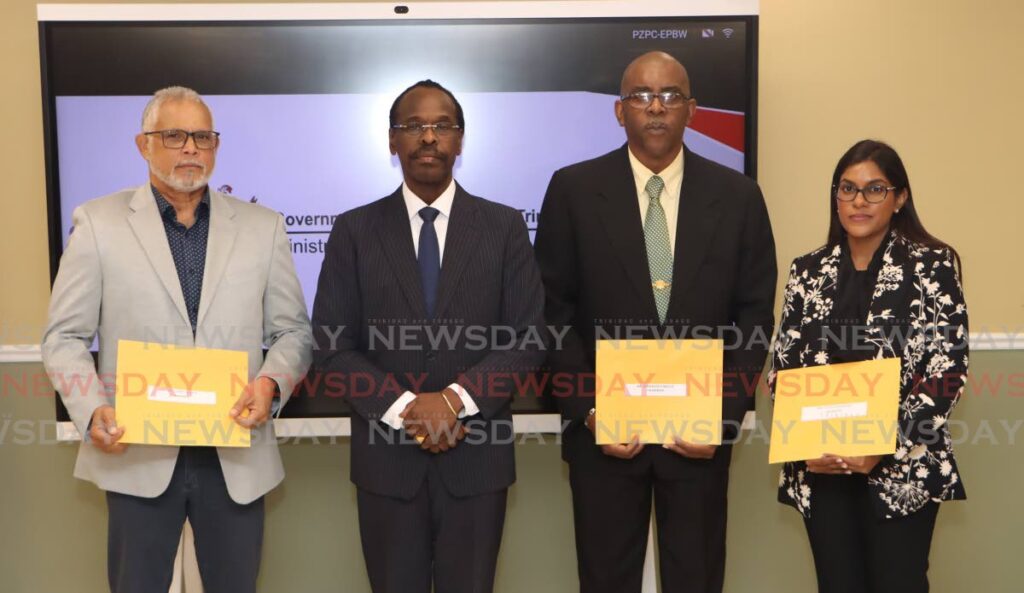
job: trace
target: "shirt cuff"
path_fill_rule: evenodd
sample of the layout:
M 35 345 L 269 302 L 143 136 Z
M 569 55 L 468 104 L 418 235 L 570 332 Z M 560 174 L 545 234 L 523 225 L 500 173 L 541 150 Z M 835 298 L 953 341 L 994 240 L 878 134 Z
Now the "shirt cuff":
M 281 383 L 277 378 L 268 374 L 266 375 L 259 375 L 253 379 L 253 383 L 260 378 L 266 377 L 275 382 L 276 390 L 271 402 L 271 409 L 270 411 L 271 419 L 276 419 L 280 413 L 281 407 L 281 402 L 280 395 L 282 392 L 282 387 Z
M 416 399 L 416 395 L 409 391 L 406 391 L 390 406 L 381 418 L 381 421 L 396 430 L 403 430 L 403 420 L 399 415 L 405 408 L 408 404 Z
M 480 411 L 473 399 L 463 387 L 457 383 L 453 383 L 447 387 L 455 392 L 459 397 L 464 407 L 459 411 L 458 418 L 460 419 L 478 414 Z

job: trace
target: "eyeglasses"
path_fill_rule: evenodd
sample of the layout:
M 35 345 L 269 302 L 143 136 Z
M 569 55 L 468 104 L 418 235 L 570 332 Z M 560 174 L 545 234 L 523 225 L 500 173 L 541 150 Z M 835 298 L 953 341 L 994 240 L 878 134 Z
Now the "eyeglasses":
M 170 149 L 179 149 L 185 146 L 189 138 L 192 138 L 197 149 L 206 150 L 213 149 L 217 147 L 219 143 L 219 132 L 207 130 L 199 130 L 191 132 L 179 129 L 171 129 L 146 132 L 142 133 L 145 135 L 160 135 L 164 147 Z
M 863 188 L 859 188 L 853 184 L 845 182 L 833 187 L 834 196 L 837 200 L 848 202 L 855 200 L 858 193 L 862 193 L 865 199 L 869 203 L 880 203 L 885 200 L 889 191 L 896 190 L 896 186 L 887 186 L 880 184 L 871 184 Z
M 391 126 L 392 129 L 399 131 L 409 137 L 420 137 L 424 135 L 427 130 L 432 130 L 437 137 L 447 137 L 455 131 L 462 129 L 460 125 L 448 122 L 440 122 L 433 124 L 418 123 L 396 124 Z
M 685 95 L 677 91 L 664 91 L 660 92 L 646 91 L 636 91 L 620 97 L 621 101 L 637 109 L 644 109 L 651 105 L 656 96 L 665 108 L 676 108 L 681 106 L 693 98 Z

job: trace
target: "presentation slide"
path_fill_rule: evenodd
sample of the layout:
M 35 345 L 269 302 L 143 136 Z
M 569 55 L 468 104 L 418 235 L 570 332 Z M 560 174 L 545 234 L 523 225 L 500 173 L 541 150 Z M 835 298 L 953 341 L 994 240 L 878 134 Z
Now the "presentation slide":
M 211 187 L 280 212 L 284 216 L 297 269 L 307 303 L 312 307 L 324 246 L 336 215 L 391 193 L 402 183 L 400 164 L 388 150 L 388 112 L 395 95 L 324 95 L 210 96 L 206 98 L 215 115 L 215 126 L 222 135 Z M 614 117 L 615 96 L 581 92 L 539 92 L 531 93 L 458 93 L 467 120 L 462 152 L 454 177 L 468 192 L 520 209 L 531 232 L 535 227 L 547 183 L 557 168 L 604 153 L 624 143 L 624 133 Z M 61 213 L 65 242 L 73 209 L 88 199 L 145 182 L 146 166 L 132 141 L 146 97 L 58 97 L 57 104 L 60 157 Z M 689 129 L 685 137 L 690 149 L 742 171 L 743 153 L 711 136 Z M 97 138 L 110 138 L 112 130 L 123 130 L 109 148 L 97 150 Z

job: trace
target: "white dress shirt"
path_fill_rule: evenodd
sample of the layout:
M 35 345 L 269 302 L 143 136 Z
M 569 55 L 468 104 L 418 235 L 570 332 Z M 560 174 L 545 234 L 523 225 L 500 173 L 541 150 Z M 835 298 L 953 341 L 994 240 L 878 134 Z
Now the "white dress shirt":
M 419 215 L 421 209 L 429 206 L 437 209 L 440 213 L 433 222 L 438 241 L 439 252 L 442 268 L 444 260 L 444 252 L 449 220 L 456 190 L 454 179 L 440 196 L 431 204 L 427 204 L 403 182 L 402 192 L 409 219 L 414 248 L 418 258 L 420 231 L 424 221 Z M 403 420 L 399 415 L 409 403 L 415 400 L 416 394 L 406 390 L 387 410 L 381 420 L 396 430 L 403 429 Z M 457 393 L 463 405 L 457 417 L 464 418 L 479 413 L 479 409 L 472 398 L 462 386 L 453 382 L 448 388 Z
M 650 199 L 646 191 L 646 186 L 650 178 L 656 174 L 660 176 L 665 184 L 660 197 L 660 202 L 665 213 L 671 250 L 675 254 L 676 235 L 681 189 L 684 171 L 683 154 L 682 148 L 674 160 L 662 171 L 658 173 L 652 172 L 636 158 L 632 151 L 628 149 L 628 154 L 636 186 L 642 224 L 645 224 Z

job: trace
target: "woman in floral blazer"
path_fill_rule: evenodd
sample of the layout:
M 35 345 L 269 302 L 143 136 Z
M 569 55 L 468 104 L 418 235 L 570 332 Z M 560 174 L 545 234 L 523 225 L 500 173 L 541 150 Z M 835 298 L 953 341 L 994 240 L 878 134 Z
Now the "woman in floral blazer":
M 959 277 L 959 257 L 952 248 L 928 234 L 918 218 L 905 168 L 895 150 L 881 142 L 866 140 L 856 144 L 840 159 L 833 176 L 828 245 L 793 261 L 786 287 L 780 325 L 773 347 L 768 382 L 774 397 L 777 371 L 842 362 L 895 357 L 902 359 L 898 443 L 894 455 L 843 458 L 835 455 L 785 465 L 780 475 L 779 500 L 798 509 L 805 519 L 821 593 L 928 592 L 928 553 L 939 502 L 966 498 L 953 452 L 947 420 L 962 391 L 968 366 L 968 320 Z

